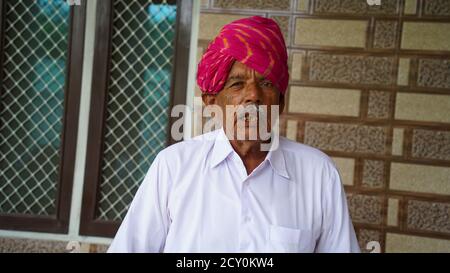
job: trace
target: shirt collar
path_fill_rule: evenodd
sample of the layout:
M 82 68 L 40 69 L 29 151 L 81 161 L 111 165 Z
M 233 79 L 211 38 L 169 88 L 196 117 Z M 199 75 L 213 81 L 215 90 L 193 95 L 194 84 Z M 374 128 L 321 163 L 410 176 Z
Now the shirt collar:
M 212 167 L 215 167 L 228 157 L 234 150 L 231 145 L 222 127 L 221 129 L 219 129 L 215 140 L 212 153 L 211 164 Z
M 222 127 L 218 131 L 213 148 L 212 152 L 211 163 L 211 167 L 215 167 L 225 160 L 234 150 L 231 145 Z M 282 149 L 279 146 L 277 149 L 269 151 L 267 155 L 265 160 L 269 161 L 271 166 L 277 174 L 289 180 L 290 178 L 289 174 L 288 174 L 285 156 Z
M 270 163 L 275 172 L 281 176 L 289 180 L 290 178 L 289 174 L 288 174 L 285 156 L 283 151 L 278 145 L 277 149 L 269 151 L 269 152 L 266 158 Z

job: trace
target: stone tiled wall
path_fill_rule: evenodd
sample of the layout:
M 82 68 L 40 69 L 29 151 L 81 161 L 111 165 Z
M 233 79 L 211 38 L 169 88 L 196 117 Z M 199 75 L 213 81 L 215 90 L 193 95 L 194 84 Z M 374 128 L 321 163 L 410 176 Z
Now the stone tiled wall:
M 257 15 L 275 18 L 284 33 L 288 48 L 291 79 L 287 99 L 287 108 L 282 118 L 282 132 L 291 139 L 320 148 L 332 157 L 340 170 L 347 194 L 353 220 L 363 251 L 367 242 L 374 240 L 381 242 L 382 251 L 391 252 L 414 251 L 450 251 L 450 0 L 382 0 L 380 7 L 371 7 L 363 0 L 271 0 L 259 1 L 237 0 L 202 0 L 197 58 L 223 25 L 238 18 Z
M 0 253 L 69 253 L 73 251 L 80 253 L 106 253 L 108 246 L 106 245 L 90 244 L 86 243 L 74 244 L 64 241 L 37 240 L 31 239 L 5 238 L 0 238 Z M 77 246 L 74 250 L 73 246 Z

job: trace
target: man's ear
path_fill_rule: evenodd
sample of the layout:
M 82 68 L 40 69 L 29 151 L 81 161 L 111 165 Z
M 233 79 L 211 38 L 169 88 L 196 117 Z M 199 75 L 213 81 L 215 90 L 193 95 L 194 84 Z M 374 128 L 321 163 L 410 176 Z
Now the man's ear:
M 285 97 L 284 95 L 280 93 L 279 104 L 279 114 L 281 115 L 284 110 L 285 104 Z
M 214 94 L 202 94 L 202 99 L 204 104 L 207 106 L 216 104 L 216 95 Z

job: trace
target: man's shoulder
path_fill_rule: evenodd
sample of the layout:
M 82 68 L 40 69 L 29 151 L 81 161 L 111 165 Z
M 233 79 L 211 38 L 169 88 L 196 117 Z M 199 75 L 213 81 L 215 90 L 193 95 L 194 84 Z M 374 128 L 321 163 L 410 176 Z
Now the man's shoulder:
M 203 155 L 209 151 L 213 145 L 216 139 L 218 131 L 213 131 L 208 133 L 203 134 L 190 139 L 184 140 L 169 146 L 164 149 L 159 153 L 159 157 L 168 157 L 172 158 L 177 156 L 190 157 L 198 156 Z

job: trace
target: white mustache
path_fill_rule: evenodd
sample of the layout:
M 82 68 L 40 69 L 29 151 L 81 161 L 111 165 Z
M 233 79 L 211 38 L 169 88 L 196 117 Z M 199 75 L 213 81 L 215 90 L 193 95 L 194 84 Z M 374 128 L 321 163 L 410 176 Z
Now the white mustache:
M 265 112 L 263 108 L 256 104 L 250 104 L 243 107 L 238 107 L 237 112 L 237 120 L 242 120 L 246 118 L 246 116 L 247 114 L 249 118 L 258 118 L 258 116 L 264 114 Z

